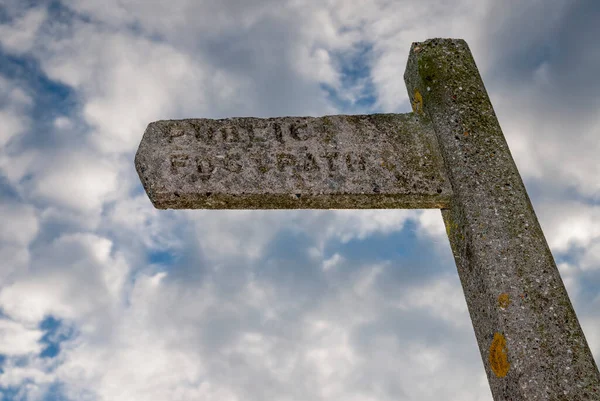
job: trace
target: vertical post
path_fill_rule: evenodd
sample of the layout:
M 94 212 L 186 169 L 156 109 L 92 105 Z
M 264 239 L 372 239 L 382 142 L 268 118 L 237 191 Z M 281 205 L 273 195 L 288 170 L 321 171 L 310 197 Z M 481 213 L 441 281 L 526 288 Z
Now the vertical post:
M 600 400 L 600 374 L 577 318 L 520 176 L 500 127 L 468 45 L 464 40 L 448 39 L 432 39 L 412 44 L 404 77 L 415 114 L 432 121 L 454 195 L 449 208 L 441 210 L 494 400 Z

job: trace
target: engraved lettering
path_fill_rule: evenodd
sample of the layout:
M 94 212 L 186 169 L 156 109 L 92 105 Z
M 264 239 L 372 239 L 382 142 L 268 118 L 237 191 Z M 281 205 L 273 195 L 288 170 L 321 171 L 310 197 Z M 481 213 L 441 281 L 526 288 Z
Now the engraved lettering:
M 172 172 L 177 173 L 177 169 L 180 168 L 184 167 L 187 165 L 189 157 L 187 154 L 172 154 L 174 155 L 170 155 L 171 169 Z
M 261 128 L 260 131 L 262 135 L 260 136 L 256 136 L 255 139 L 256 142 L 267 142 L 267 140 L 266 135 L 268 131 L 267 131 L 263 128 Z M 255 131 L 254 132 L 255 134 Z
M 327 159 L 329 171 L 334 171 L 336 170 L 334 162 L 334 159 L 338 159 L 336 158 L 340 155 L 339 154 L 338 152 L 328 152 L 326 153 L 321 155 L 321 157 L 323 157 Z
M 247 123 L 244 128 L 245 128 L 248 134 L 249 139 L 250 143 L 257 142 L 264 142 L 265 140 L 264 138 L 260 138 L 255 136 L 255 130 L 253 126 L 249 123 Z
M 171 129 L 166 132 L 168 132 L 168 136 L 167 136 L 169 144 L 170 143 L 172 143 L 174 138 L 180 137 L 184 135 L 185 132 L 182 126 L 176 125 L 171 128 Z
M 305 123 L 292 123 L 290 126 L 290 135 L 293 139 L 298 140 L 303 140 L 301 141 L 308 139 L 310 136 L 308 132 L 307 131 L 307 124 Z
M 224 163 L 225 165 L 225 169 L 231 172 L 236 173 L 237 173 L 241 171 L 243 166 L 241 160 L 240 162 L 241 158 L 240 154 L 228 154 L 226 158 Z
M 275 122 L 273 122 L 272 125 L 274 131 L 275 139 L 279 142 L 283 144 L 283 138 L 281 126 L 279 123 Z
M 196 157 L 195 161 L 196 165 L 196 169 L 198 173 L 199 178 L 204 181 L 207 181 L 211 177 L 213 172 L 215 168 L 214 164 L 211 160 L 204 158 Z
M 244 141 L 251 145 L 256 142 L 265 142 L 265 139 L 260 137 L 256 135 L 256 130 L 261 131 L 260 127 L 255 126 L 251 120 L 247 119 L 243 119 L 238 122 L 240 128 L 244 133 Z M 257 123 L 260 125 L 260 122 Z
M 256 131 L 255 128 L 252 128 L 251 133 L 254 142 L 263 143 L 267 142 L 267 138 L 265 138 L 265 129 L 263 128 L 259 129 L 259 133 L 260 131 L 262 135 L 260 136 L 256 135 Z
M 278 155 L 277 153 L 277 167 L 280 172 L 282 172 L 286 166 L 290 166 L 294 167 L 296 164 L 296 158 L 294 155 L 290 154 L 283 153 L 279 153 Z
M 219 129 L 219 131 L 222 135 L 222 141 L 224 142 L 240 142 L 240 138 L 238 130 L 239 129 L 235 126 L 224 126 Z M 228 138 L 233 138 L 233 140 L 229 141 L 228 140 Z
M 199 133 L 201 128 L 198 124 L 197 122 L 192 120 L 192 121 L 189 122 L 189 124 L 192 128 L 194 137 L 198 140 L 200 139 L 200 135 Z
M 346 163 L 348 170 L 352 172 L 356 171 L 357 168 L 361 170 L 366 170 L 366 163 L 364 158 L 362 154 L 358 155 L 357 158 L 359 159 L 358 163 L 356 162 L 352 162 L 351 154 L 349 152 L 346 156 Z
M 240 173 L 244 168 L 244 161 L 246 157 L 240 153 L 227 153 L 223 156 L 217 156 L 218 161 L 206 156 L 196 156 L 192 164 L 188 154 L 173 154 L 169 156 L 170 166 L 173 173 L 185 174 L 188 180 L 195 181 L 199 179 L 206 181 L 210 179 L 215 171 L 217 163 L 230 173 Z M 273 164 L 281 173 L 289 167 L 297 173 L 321 171 L 321 166 L 314 154 L 303 149 L 299 154 L 285 153 L 276 154 L 276 163 L 272 162 L 264 152 L 252 155 L 251 164 L 259 173 L 264 174 L 270 170 Z M 366 170 L 365 156 L 361 154 L 356 155 L 348 153 L 344 156 L 349 171 Z M 325 159 L 328 172 L 334 172 L 339 170 L 338 160 L 341 159 L 339 152 L 326 152 L 320 156 Z M 396 172 L 395 176 L 398 181 L 404 182 L 406 178 Z M 193 171 L 188 168 L 194 166 Z
M 195 136 L 196 140 L 206 143 L 213 143 L 214 139 L 215 129 L 211 126 L 206 126 L 202 124 L 195 123 L 191 123 L 195 130 Z
M 305 171 L 314 171 L 319 170 L 319 167 L 313 154 L 309 153 L 306 153 L 302 170 Z
M 256 165 L 258 171 L 262 174 L 264 174 L 270 170 L 270 167 L 268 166 L 269 162 L 266 154 L 260 155 L 255 154 L 252 157 Z

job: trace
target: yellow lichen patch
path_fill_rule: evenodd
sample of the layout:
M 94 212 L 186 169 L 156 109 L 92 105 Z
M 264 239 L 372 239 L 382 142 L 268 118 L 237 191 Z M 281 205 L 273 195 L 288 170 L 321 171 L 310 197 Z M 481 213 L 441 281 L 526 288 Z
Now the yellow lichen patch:
M 414 94 L 414 99 L 412 103 L 412 108 L 413 112 L 420 114 L 424 113 L 423 112 L 423 100 L 422 96 L 419 91 L 416 88 Z
M 449 221 L 446 225 L 446 231 L 449 238 L 450 236 L 452 231 L 458 229 L 458 224 L 457 224 L 453 221 Z
M 492 341 L 489 352 L 489 360 L 490 366 L 494 374 L 498 377 L 504 377 L 507 375 L 510 365 L 508 361 L 506 343 L 504 336 L 500 333 L 496 332 Z
M 508 294 L 507 293 L 503 293 L 499 295 L 498 300 L 499 306 L 504 309 L 508 307 L 510 303 L 510 299 Z

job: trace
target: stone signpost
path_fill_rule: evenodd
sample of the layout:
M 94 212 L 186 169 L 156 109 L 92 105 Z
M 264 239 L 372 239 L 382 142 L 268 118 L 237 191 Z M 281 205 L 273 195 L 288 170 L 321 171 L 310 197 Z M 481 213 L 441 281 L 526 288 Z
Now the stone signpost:
M 600 375 L 499 124 L 470 50 L 465 41 L 457 39 L 432 39 L 412 44 L 404 77 L 414 113 L 305 117 L 162 120 L 148 125 L 135 158 L 135 165 L 143 185 L 153 205 L 160 209 L 285 209 L 440 208 L 442 214 L 493 397 L 495 401 L 540 400 L 600 400 Z

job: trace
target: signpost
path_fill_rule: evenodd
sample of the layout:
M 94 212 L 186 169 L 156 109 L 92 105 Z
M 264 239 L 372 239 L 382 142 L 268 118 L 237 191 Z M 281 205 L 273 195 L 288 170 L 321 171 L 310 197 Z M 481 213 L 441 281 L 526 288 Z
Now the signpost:
M 328 209 L 440 208 L 494 400 L 600 400 L 600 375 L 499 124 L 470 50 L 463 39 L 431 39 L 412 44 L 404 77 L 412 104 L 413 113 L 306 117 L 163 120 L 149 124 L 135 158 L 135 165 L 143 185 L 153 205 L 160 209 Z

